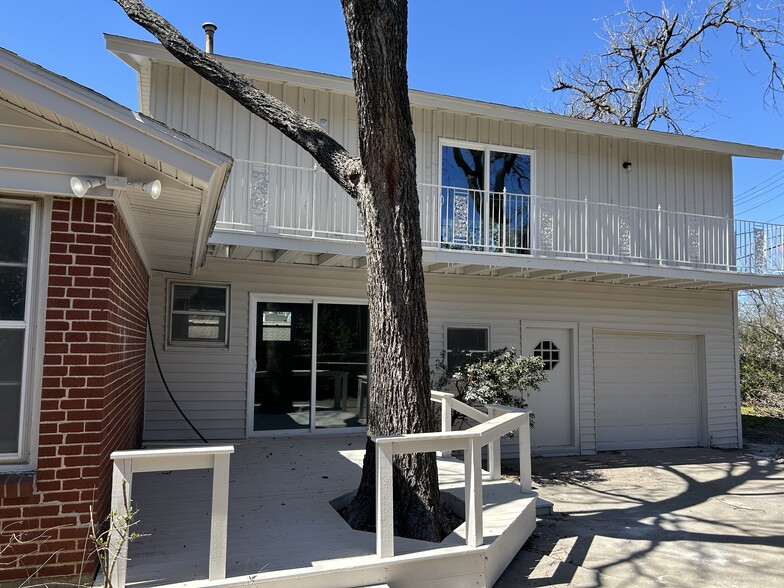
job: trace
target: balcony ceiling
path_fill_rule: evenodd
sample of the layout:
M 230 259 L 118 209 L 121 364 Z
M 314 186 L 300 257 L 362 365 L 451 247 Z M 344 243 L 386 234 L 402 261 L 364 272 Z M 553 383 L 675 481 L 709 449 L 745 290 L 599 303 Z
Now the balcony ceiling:
M 735 291 L 761 288 L 784 287 L 784 276 L 761 275 L 693 268 L 643 265 L 639 264 L 572 259 L 560 259 L 423 248 L 423 267 L 426 274 L 443 275 L 467 275 L 484 277 L 583 282 L 618 285 L 703 290 Z M 243 235 L 215 232 L 212 237 L 208 252 L 209 257 L 257 262 L 362 269 L 367 267 L 363 244 L 287 238 L 265 238 L 265 247 L 250 243 Z

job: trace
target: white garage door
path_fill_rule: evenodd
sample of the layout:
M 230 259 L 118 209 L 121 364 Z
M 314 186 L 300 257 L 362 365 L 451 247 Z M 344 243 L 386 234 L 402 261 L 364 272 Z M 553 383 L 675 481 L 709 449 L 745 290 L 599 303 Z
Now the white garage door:
M 696 446 L 699 442 L 700 419 L 697 351 L 696 338 L 691 336 L 623 334 L 619 333 L 597 333 L 594 342 L 597 435 L 598 450 Z

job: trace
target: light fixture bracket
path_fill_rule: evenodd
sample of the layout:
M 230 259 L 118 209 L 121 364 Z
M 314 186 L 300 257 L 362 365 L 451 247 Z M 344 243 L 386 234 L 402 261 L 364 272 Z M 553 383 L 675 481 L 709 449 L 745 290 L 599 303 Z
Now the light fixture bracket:
M 160 180 L 154 180 L 147 182 L 138 181 L 130 182 L 123 176 L 106 176 L 105 178 L 89 176 L 74 176 L 70 178 L 70 186 L 71 190 L 76 197 L 81 198 L 91 189 L 103 185 L 110 190 L 115 190 L 124 191 L 130 188 L 138 189 L 147 193 L 153 200 L 157 200 L 161 196 L 162 186 Z
M 123 190 L 127 189 L 128 185 L 127 178 L 122 176 L 106 176 L 105 185 L 108 189 L 112 189 Z

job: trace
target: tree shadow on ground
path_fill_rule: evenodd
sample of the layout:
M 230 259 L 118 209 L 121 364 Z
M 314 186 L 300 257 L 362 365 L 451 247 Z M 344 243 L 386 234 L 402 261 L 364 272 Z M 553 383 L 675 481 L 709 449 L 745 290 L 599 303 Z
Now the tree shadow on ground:
M 534 481 L 555 504 L 556 515 L 540 520 L 536 530 L 496 586 L 517 586 L 523 577 L 527 586 L 546 586 L 571 583 L 594 586 L 649 585 L 661 583 L 663 575 L 679 573 L 667 566 L 680 565 L 696 580 L 721 579 L 724 566 L 739 578 L 746 578 L 745 585 L 755 585 L 752 578 L 773 580 L 779 567 L 761 555 L 784 549 L 784 523 L 775 515 L 784 503 L 784 464 L 716 450 L 696 449 L 623 452 L 586 457 L 533 459 Z M 559 495 L 564 497 L 568 512 L 559 512 Z M 690 585 L 685 578 L 675 579 L 674 585 Z M 724 585 L 705 581 L 698 585 Z

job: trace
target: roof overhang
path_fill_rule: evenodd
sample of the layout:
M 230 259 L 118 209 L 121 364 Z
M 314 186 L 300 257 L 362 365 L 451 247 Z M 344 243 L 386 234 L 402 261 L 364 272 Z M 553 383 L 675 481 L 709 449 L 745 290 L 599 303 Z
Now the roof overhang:
M 90 145 L 90 149 L 68 159 L 74 161 L 72 168 L 64 166 L 56 170 L 0 163 L 0 188 L 5 192 L 74 197 L 69 185 L 70 175 L 127 175 L 129 180 L 160 179 L 164 186 L 163 195 L 157 201 L 144 197 L 130 199 L 125 193 L 101 188 L 91 191 L 89 195 L 116 200 L 148 269 L 192 274 L 204 261 L 208 237 L 211 233 L 232 164 L 232 158 L 155 120 L 131 110 L 89 89 L 0 48 L 0 104 L 12 111 L 35 120 L 36 125 L 75 137 Z M 15 148 L 12 141 L 6 148 L 12 152 Z
M 734 156 L 767 159 L 781 159 L 784 155 L 784 150 L 635 128 L 604 123 L 498 104 L 414 90 L 410 90 L 411 105 L 446 110 L 532 125 L 669 146 L 701 150 Z M 353 81 L 349 78 L 273 65 L 225 56 L 212 55 L 233 70 L 248 77 L 263 80 L 288 83 L 303 87 L 354 95 Z M 107 49 L 138 71 L 150 61 L 185 66 L 178 62 L 161 44 L 105 34 Z

